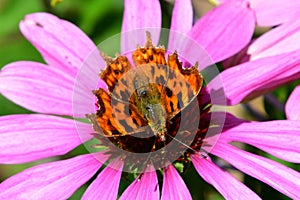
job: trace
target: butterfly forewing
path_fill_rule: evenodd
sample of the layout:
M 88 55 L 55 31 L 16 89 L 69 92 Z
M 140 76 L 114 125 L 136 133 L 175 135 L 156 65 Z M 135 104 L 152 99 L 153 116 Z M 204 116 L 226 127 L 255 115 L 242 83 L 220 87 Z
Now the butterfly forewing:
M 127 58 L 128 57 L 123 56 L 119 56 L 115 59 L 113 60 L 107 56 L 105 56 L 105 59 L 107 63 L 107 67 L 106 68 L 100 75 L 101 79 L 104 80 L 107 85 L 110 92 L 111 92 L 114 90 L 115 86 L 122 76 L 132 69 L 132 67 L 130 63 Z
M 168 66 L 170 67 L 169 74 L 166 86 L 166 108 L 169 110 L 175 110 L 168 117 L 171 118 L 187 106 L 199 93 L 202 87 L 203 79 L 201 75 L 198 70 L 194 67 L 188 68 L 182 68 L 182 63 L 179 62 L 177 52 L 168 56 Z

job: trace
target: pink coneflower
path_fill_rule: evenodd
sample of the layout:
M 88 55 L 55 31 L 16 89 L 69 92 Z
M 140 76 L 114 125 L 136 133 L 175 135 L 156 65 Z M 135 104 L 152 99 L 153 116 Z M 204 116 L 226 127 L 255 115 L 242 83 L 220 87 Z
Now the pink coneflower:
M 106 62 L 95 52 L 96 47 L 87 36 L 72 24 L 47 13 L 28 14 L 20 25 L 21 31 L 40 52 L 47 64 L 25 61 L 15 62 L 4 67 L 0 74 L 0 92 L 6 97 L 16 103 L 39 114 L 2 116 L 0 122 L 0 162 L 6 164 L 22 163 L 59 155 L 63 155 L 82 143 L 92 139 L 93 130 L 90 124 L 76 121 L 52 115 L 73 116 L 73 90 L 76 76 L 88 57 L 95 66 L 104 67 Z M 300 159 L 300 127 L 298 121 L 283 120 L 263 122 L 251 122 L 237 118 L 230 114 L 224 114 L 226 118 L 222 132 L 210 153 L 227 161 L 241 171 L 269 185 L 294 200 L 300 197 L 300 173 L 272 160 L 245 151 L 229 144 L 234 141 L 250 144 L 284 160 L 297 163 Z M 177 0 L 174 6 L 171 29 L 187 35 L 207 51 L 214 62 L 219 62 L 237 53 L 249 43 L 254 30 L 255 22 L 253 11 L 242 4 L 225 3 L 210 12 L 193 25 L 192 20 L 192 7 L 190 2 Z M 66 199 L 93 176 L 110 157 L 108 151 L 100 151 L 95 153 L 78 156 L 70 159 L 42 164 L 28 169 L 5 180 L 0 186 L 0 199 Z M 223 71 L 219 76 L 223 81 L 225 96 L 228 104 L 236 104 L 264 93 L 289 81 L 299 78 L 300 50 L 264 57 L 235 66 Z M 163 167 L 163 186 L 160 194 L 156 172 L 151 165 L 122 193 L 120 199 L 192 199 L 187 187 L 175 167 L 171 164 Z M 194 151 L 189 151 L 187 160 L 192 162 L 199 175 L 207 182 L 212 185 L 227 199 L 260 199 L 255 193 L 231 175 L 213 163 L 209 156 L 197 153 L 198 145 Z M 122 30 L 124 32 L 139 29 L 161 28 L 161 13 L 159 1 L 140 1 L 126 0 Z M 118 188 L 123 168 L 126 160 L 117 157 L 104 168 L 84 193 L 83 199 L 117 199 Z M 181 45 L 176 35 L 171 32 L 168 49 L 171 52 L 177 50 L 176 45 Z M 128 53 L 133 47 L 121 37 L 122 53 Z M 177 51 L 179 55 L 188 54 L 197 57 L 190 48 L 181 48 Z M 208 89 L 217 89 L 216 78 L 207 84 Z M 82 87 L 82 98 L 91 96 L 91 90 L 86 90 Z M 138 44 L 145 44 L 145 37 L 138 37 Z M 208 67 L 199 62 L 201 70 Z M 154 42 L 156 34 L 152 33 Z M 85 134 L 78 135 L 78 131 Z

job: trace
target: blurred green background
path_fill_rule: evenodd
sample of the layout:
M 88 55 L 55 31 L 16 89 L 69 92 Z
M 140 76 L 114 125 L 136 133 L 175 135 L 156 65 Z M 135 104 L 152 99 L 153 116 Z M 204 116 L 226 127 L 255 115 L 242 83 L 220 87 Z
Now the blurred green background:
M 22 60 L 29 60 L 33 61 L 44 62 L 39 54 L 35 49 L 21 34 L 18 27 L 19 22 L 26 14 L 36 12 L 49 12 L 74 23 L 78 26 L 97 44 L 110 37 L 120 32 L 124 5 L 122 0 L 65 0 L 54 7 L 52 7 L 49 0 L 32 0 L 28 1 L 16 0 L 0 0 L 0 68 L 11 62 Z M 267 95 L 267 98 L 259 98 L 245 105 L 232 108 L 229 109 L 234 112 L 239 116 L 250 119 L 257 119 L 256 113 L 264 117 L 264 120 L 285 118 L 282 108 L 289 94 L 292 90 L 296 83 L 292 83 L 277 90 Z M 194 199 L 223 199 L 215 189 L 206 183 L 198 176 L 198 175 L 193 168 L 182 176 L 189 188 Z M 240 173 L 234 169 L 230 168 L 228 170 L 241 180 L 264 199 L 288 199 L 272 188 L 246 175 Z M 56 158 L 46 159 L 41 161 L 17 165 L 0 165 L 0 181 L 4 180 L 12 175 L 38 163 L 47 162 L 53 160 L 69 158 L 87 152 L 83 146 L 80 146 L 65 156 Z M 5 115 L 31 112 L 16 105 L 8 100 L 0 94 L 0 115 Z M 172 8 L 172 4 L 166 1 L 161 1 L 163 12 L 163 27 L 168 28 L 170 23 Z M 194 2 L 198 16 L 209 8 L 206 1 L 198 8 L 199 0 Z M 269 155 L 250 146 L 243 146 L 246 150 L 275 159 Z M 70 199 L 79 199 L 89 183 L 80 188 Z M 120 193 L 130 184 L 130 175 L 121 182 Z M 299 170 L 299 165 L 292 164 L 280 161 L 292 168 Z M 278 102 L 277 106 L 271 103 L 270 99 Z

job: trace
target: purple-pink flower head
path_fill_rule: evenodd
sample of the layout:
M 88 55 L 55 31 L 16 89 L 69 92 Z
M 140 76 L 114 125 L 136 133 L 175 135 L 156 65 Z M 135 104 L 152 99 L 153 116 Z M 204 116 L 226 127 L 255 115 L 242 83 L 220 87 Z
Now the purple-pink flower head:
M 300 50 L 290 46 L 289 37 L 299 32 L 296 28 L 298 23 L 282 24 L 289 30 L 281 42 L 274 39 L 278 35 L 270 32 L 250 44 L 256 23 L 255 10 L 246 3 L 223 2 L 193 24 L 193 11 L 191 1 L 175 0 L 170 30 L 161 29 L 161 10 L 159 1 L 142 1 L 126 0 L 121 34 L 99 45 L 99 49 L 81 30 L 71 23 L 46 13 L 28 14 L 20 24 L 21 33 L 36 47 L 43 57 L 46 64 L 29 61 L 20 61 L 8 64 L 0 72 L 0 93 L 12 101 L 38 114 L 13 115 L 0 117 L 0 162 L 4 164 L 23 163 L 66 154 L 84 142 L 90 153 L 63 160 L 45 163 L 25 170 L 3 181 L 0 186 L 0 199 L 65 199 L 70 197 L 79 187 L 92 180 L 81 199 L 192 199 L 193 195 L 189 190 L 179 171 L 180 165 L 184 168 L 191 164 L 203 180 L 210 184 L 227 199 L 260 199 L 260 196 L 214 162 L 215 157 L 225 160 L 237 169 L 267 184 L 290 198 L 296 199 L 300 198 L 300 174 L 296 171 L 270 159 L 246 151 L 236 146 L 231 142 L 239 142 L 251 145 L 285 161 L 299 163 L 300 157 L 300 126 L 297 120 L 282 120 L 259 122 L 240 119 L 218 108 L 227 104 L 232 105 L 254 98 L 286 83 L 299 78 Z M 219 73 L 213 64 L 220 62 L 245 50 L 246 45 L 252 58 Z M 119 191 L 122 174 L 135 173 L 136 177 L 124 191 Z M 114 58 L 105 55 L 105 48 L 111 48 L 116 39 L 120 44 L 120 53 Z M 165 35 L 169 36 L 163 47 L 161 37 Z M 278 43 L 286 49 L 276 53 Z M 86 118 L 86 114 L 93 123 L 91 124 Z M 273 45 L 268 44 L 270 37 Z M 271 31 L 278 31 L 279 27 Z

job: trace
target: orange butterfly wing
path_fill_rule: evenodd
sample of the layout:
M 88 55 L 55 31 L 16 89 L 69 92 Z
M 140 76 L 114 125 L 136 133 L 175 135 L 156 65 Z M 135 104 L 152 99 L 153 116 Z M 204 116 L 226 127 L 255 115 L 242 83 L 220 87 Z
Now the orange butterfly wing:
M 107 136 L 117 136 L 130 134 L 138 132 L 144 130 L 142 127 L 147 125 L 147 121 L 139 114 L 136 108 L 132 105 L 121 102 L 111 98 L 111 97 L 104 89 L 100 88 L 94 92 L 98 100 L 99 108 L 96 114 L 91 114 L 87 115 L 88 119 L 92 122 L 94 130 L 99 133 L 102 133 Z

